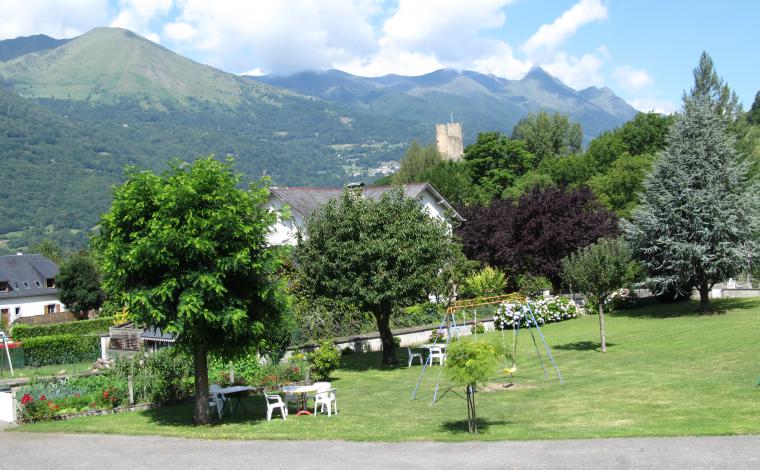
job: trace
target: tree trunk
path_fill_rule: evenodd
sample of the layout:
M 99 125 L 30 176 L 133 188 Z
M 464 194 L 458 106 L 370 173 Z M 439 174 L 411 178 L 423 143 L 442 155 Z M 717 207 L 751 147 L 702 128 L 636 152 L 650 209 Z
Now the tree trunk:
M 477 421 L 475 405 L 475 386 L 471 384 L 466 387 L 466 392 L 468 407 L 468 428 L 470 433 L 477 433 Z
M 207 345 L 203 344 L 196 347 L 194 351 L 195 396 L 194 411 L 194 425 L 206 425 L 210 423 L 209 410 L 209 401 L 208 368 L 207 361 L 208 349 Z
M 604 309 L 603 302 L 601 299 L 598 304 L 599 318 L 600 330 L 601 344 L 600 349 L 602 353 L 606 353 L 606 334 L 604 318 Z
M 710 289 L 707 282 L 703 282 L 699 285 L 700 303 L 700 312 L 710 312 L 712 308 L 710 302 L 709 297 L 709 293 Z
M 397 361 L 395 351 L 395 345 L 393 341 L 393 336 L 392 331 L 389 325 L 390 313 L 382 312 L 375 314 L 382 345 L 383 355 L 382 363 L 388 365 L 397 364 Z

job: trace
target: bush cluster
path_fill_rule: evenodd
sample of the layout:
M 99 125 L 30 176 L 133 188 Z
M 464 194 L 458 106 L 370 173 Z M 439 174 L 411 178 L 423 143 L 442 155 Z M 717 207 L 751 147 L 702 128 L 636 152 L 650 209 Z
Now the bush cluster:
M 24 355 L 25 365 L 35 367 L 53 364 L 62 364 L 92 360 L 93 361 L 99 356 L 100 348 L 100 340 L 98 336 L 92 335 L 85 336 L 73 334 L 58 334 L 60 335 L 30 337 L 23 340 Z
M 340 358 L 341 354 L 340 350 L 336 348 L 331 340 L 326 340 L 321 342 L 317 350 L 307 355 L 307 358 L 312 379 L 320 381 L 327 379 L 332 372 L 340 365 Z
M 110 326 L 112 326 L 113 319 L 110 317 L 95 318 L 97 319 L 75 321 L 71 322 L 35 325 L 19 324 L 14 325 L 11 329 L 11 336 L 14 340 L 21 341 L 27 338 L 45 336 L 49 336 L 65 334 L 86 335 L 90 334 L 107 333 Z
M 536 322 L 539 326 L 547 323 L 556 322 L 576 317 L 580 314 L 580 310 L 573 300 L 563 297 L 556 296 L 548 298 L 535 300 L 528 300 L 524 303 L 507 303 L 501 304 L 493 317 L 495 328 L 500 329 L 513 328 L 516 324 L 522 327 L 528 325 L 529 320 L 532 326 L 536 325 L 529 319 L 530 317 L 526 310 L 529 306 L 532 311 Z

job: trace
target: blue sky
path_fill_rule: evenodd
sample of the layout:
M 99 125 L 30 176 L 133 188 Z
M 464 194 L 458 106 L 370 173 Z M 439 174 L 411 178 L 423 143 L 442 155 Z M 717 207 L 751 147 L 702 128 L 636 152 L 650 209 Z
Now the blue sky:
M 680 107 L 681 93 L 691 86 L 691 72 L 702 50 L 710 52 L 720 73 L 748 107 L 760 87 L 756 24 L 760 15 L 760 3 L 752 0 L 715 2 L 702 1 L 604 0 L 266 0 L 0 0 L 4 18 L 0 25 L 0 39 L 42 33 L 57 37 L 72 37 L 98 26 L 123 26 L 196 60 L 235 73 L 266 73 L 287 74 L 303 70 L 336 68 L 362 75 L 421 74 L 443 67 L 475 70 L 514 79 L 520 78 L 533 66 L 540 65 L 572 87 L 607 86 L 641 110 L 672 111 Z

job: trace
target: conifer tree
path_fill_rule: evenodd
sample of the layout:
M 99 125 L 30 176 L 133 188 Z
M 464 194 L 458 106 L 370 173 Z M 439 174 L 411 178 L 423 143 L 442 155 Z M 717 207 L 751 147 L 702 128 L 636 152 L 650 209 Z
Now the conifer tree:
M 728 129 L 730 121 L 725 119 L 726 103 L 719 95 L 698 91 L 709 88 L 717 91 L 714 74 L 704 56 L 695 74 L 695 87 L 690 95 L 685 95 L 683 114 L 671 128 L 667 146 L 644 184 L 641 205 L 634 211 L 631 222 L 624 227 L 634 253 L 644 266 L 655 291 L 688 293 L 694 288 L 699 290 L 702 311 L 710 310 L 709 292 L 713 285 L 737 274 L 749 255 L 756 251 L 755 237 L 758 229 L 758 210 L 760 203 L 756 186 L 747 179 L 747 166 L 741 162 L 735 148 L 735 139 Z

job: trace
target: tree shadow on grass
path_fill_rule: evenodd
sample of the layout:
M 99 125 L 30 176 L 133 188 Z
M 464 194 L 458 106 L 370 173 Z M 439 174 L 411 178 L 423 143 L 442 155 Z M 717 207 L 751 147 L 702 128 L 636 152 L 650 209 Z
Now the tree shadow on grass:
M 363 371 L 372 370 L 390 371 L 407 367 L 405 352 L 401 352 L 397 349 L 398 364 L 392 365 L 386 365 L 382 364 L 382 352 L 372 352 L 345 354 L 341 357 L 340 369 L 342 370 L 359 372 Z
M 468 423 L 466 419 L 454 420 L 445 422 L 440 425 L 442 429 L 448 432 L 460 434 L 462 433 L 469 434 Z M 500 420 L 492 420 L 485 418 L 477 418 L 477 423 L 478 433 L 483 434 L 488 433 L 490 427 L 496 426 L 512 424 L 512 421 Z
M 552 348 L 556 350 L 579 351 L 601 351 L 601 343 L 592 341 L 577 341 L 575 342 L 569 343 L 552 346 Z M 606 344 L 608 348 L 616 345 L 615 343 L 607 342 Z
M 234 424 L 257 425 L 266 423 L 266 402 L 263 395 L 258 394 L 246 397 L 242 399 L 239 407 L 232 413 L 226 409 L 221 419 L 213 408 L 210 409 L 211 422 L 207 428 L 220 427 L 226 425 Z M 193 428 L 193 402 L 164 406 L 160 408 L 139 412 L 161 427 L 186 428 Z M 281 419 L 278 410 L 273 415 L 272 420 Z M 296 410 L 290 406 L 289 417 L 295 414 Z M 236 399 L 232 398 L 230 405 L 234 408 Z
M 637 308 L 616 310 L 612 315 L 616 317 L 643 318 L 669 318 L 693 316 L 702 316 L 719 315 L 724 314 L 731 310 L 742 310 L 758 308 L 758 298 L 729 298 L 727 299 L 716 299 L 711 301 L 712 311 L 706 312 L 701 312 L 699 301 L 686 301 L 674 303 L 662 303 L 649 305 Z

